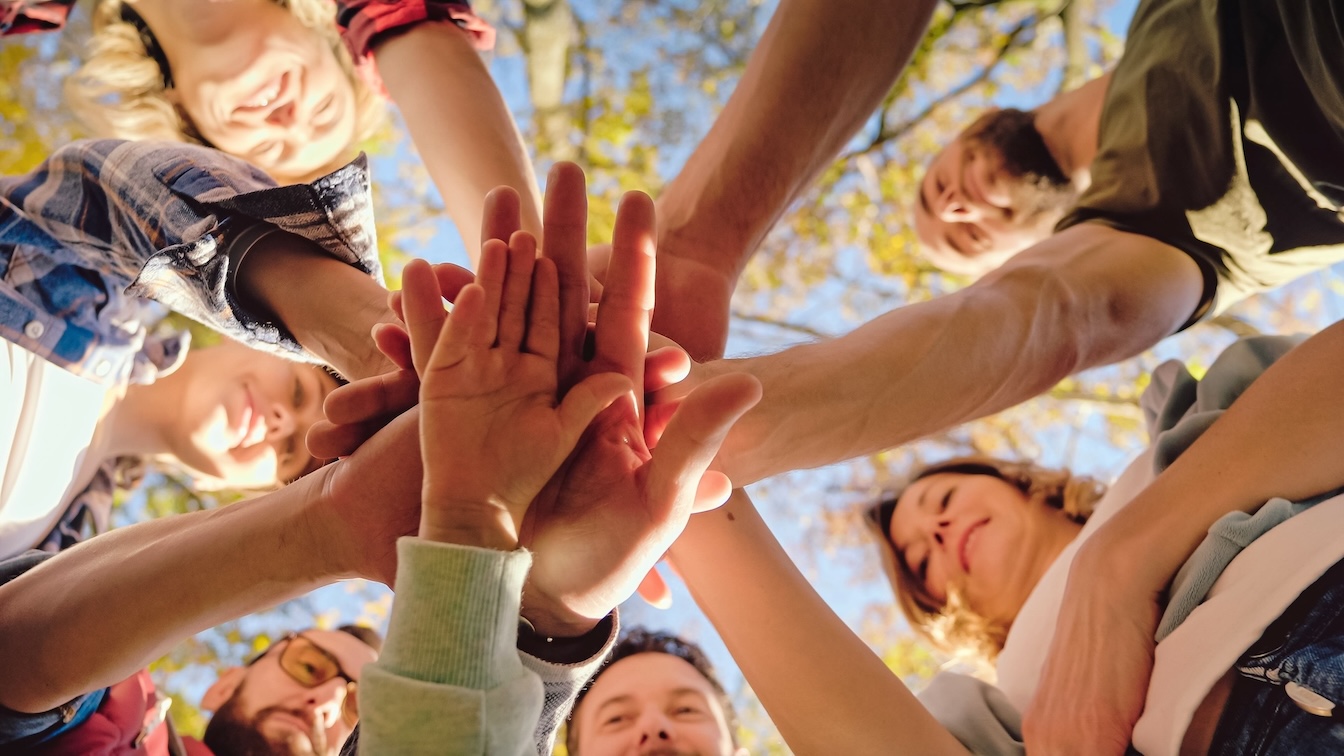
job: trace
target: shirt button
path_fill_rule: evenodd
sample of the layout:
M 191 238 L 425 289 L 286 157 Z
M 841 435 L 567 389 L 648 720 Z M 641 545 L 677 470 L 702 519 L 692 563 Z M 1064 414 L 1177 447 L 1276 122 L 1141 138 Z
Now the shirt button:
M 111 366 L 110 362 L 104 359 L 95 364 L 94 370 L 95 374 L 100 377 L 105 377 L 110 370 Z
M 40 322 L 35 320 L 27 323 L 24 327 L 24 331 L 25 335 L 34 340 L 41 338 L 45 332 L 45 326 Z
M 1300 708 L 1308 713 L 1318 716 L 1331 717 L 1335 704 L 1328 699 L 1294 682 L 1288 682 L 1285 686 L 1285 691 L 1291 700 Z

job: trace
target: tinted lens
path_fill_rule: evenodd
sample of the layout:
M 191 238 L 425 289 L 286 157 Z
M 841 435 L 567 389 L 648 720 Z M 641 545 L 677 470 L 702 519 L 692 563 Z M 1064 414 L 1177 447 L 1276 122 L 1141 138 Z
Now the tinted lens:
M 340 675 L 339 664 L 329 653 L 313 644 L 300 635 L 291 640 L 282 653 L 280 661 L 281 668 L 300 684 L 306 687 L 315 687 Z

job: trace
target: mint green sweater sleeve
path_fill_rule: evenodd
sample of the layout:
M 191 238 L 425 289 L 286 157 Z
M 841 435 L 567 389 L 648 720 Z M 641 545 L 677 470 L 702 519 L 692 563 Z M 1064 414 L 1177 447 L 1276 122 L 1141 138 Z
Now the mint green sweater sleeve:
M 524 550 L 508 552 L 436 543 L 408 537 L 398 541 L 397 591 L 384 648 L 378 661 L 365 667 L 360 678 L 360 753 L 387 755 L 403 754 L 531 756 L 537 752 L 533 734 L 543 708 L 542 680 L 522 664 L 516 646 L 522 588 L 532 557 Z

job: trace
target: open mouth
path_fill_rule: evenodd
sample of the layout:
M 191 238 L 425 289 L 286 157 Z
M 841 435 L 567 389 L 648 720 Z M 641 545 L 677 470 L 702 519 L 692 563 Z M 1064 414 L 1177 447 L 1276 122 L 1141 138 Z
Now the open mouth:
M 249 388 L 245 392 L 245 403 L 242 409 L 236 429 L 238 433 L 238 441 L 234 448 L 239 449 L 247 448 L 264 440 L 266 433 L 265 419 L 259 408 Z
M 287 93 L 290 87 L 290 73 L 286 71 L 265 84 L 245 100 L 238 105 L 236 109 L 240 111 L 258 111 L 267 109 L 281 101 L 283 96 Z

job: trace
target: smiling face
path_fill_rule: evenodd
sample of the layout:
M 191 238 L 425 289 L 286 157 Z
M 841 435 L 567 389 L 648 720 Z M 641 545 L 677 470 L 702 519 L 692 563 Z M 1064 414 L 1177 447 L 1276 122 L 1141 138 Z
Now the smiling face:
M 214 147 L 252 162 L 283 183 L 313 176 L 338 162 L 354 141 L 357 117 L 354 88 L 327 40 L 300 22 L 291 12 L 271 2 L 258 2 L 238 12 L 238 22 L 207 43 L 195 45 L 169 58 L 177 101 L 201 136 Z
M 712 686 L 694 666 L 679 657 L 667 653 L 647 652 L 625 657 L 612 664 L 602 672 L 573 715 L 570 726 L 577 729 L 575 756 L 729 756 L 735 752 L 725 713 Z
M 252 731 L 266 742 L 264 747 L 257 742 L 257 749 L 272 754 L 314 754 L 329 756 L 337 755 L 356 722 L 355 710 L 346 699 L 357 694 L 357 683 L 365 665 L 377 659 L 377 652 L 353 635 L 338 631 L 308 630 L 296 637 L 276 643 L 250 666 L 230 669 L 206 695 L 206 702 L 224 696 L 215 716 Z M 326 668 L 331 670 L 317 677 L 323 681 L 310 687 L 296 678 Z
M 191 350 L 181 368 L 146 389 L 155 391 L 159 431 L 168 454 L 195 473 L 232 488 L 261 488 L 297 478 L 319 465 L 308 453 L 304 441 L 308 428 L 322 416 L 322 403 L 337 382 L 320 367 L 297 363 L 257 351 L 229 340 L 219 345 Z
M 995 476 L 939 472 L 913 482 L 897 499 L 888 535 L 900 561 L 929 601 L 942 606 L 954 590 L 975 614 L 991 622 L 1009 625 L 1042 575 L 1067 544 L 1075 538 L 1082 527 L 1059 510 L 1030 500 L 1019 488 Z
M 933 159 L 920 186 L 918 202 L 914 211 L 914 231 L 934 263 L 954 272 L 979 274 L 994 269 L 1018 252 L 1047 237 L 1076 197 L 1076 190 L 1061 171 L 1035 127 L 1032 114 L 1016 110 L 992 110 L 974 122 Z

